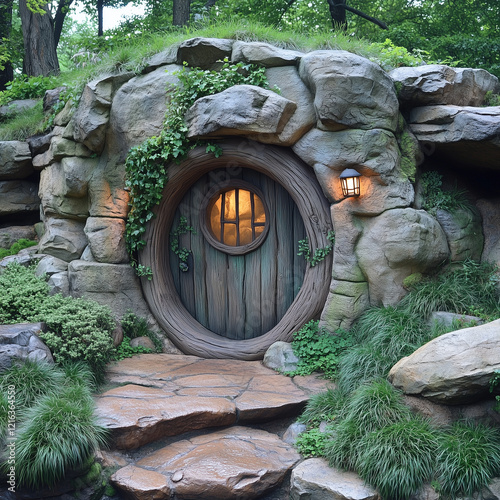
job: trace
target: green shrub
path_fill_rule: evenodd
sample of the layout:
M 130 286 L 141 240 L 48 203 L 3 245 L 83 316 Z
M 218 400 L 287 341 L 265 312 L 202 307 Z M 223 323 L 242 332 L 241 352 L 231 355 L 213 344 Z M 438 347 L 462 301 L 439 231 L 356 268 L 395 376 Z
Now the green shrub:
M 18 77 L 8 84 L 5 91 L 0 92 L 0 105 L 4 105 L 13 100 L 31 99 L 43 97 L 46 91 L 55 87 L 56 85 L 56 79 L 53 77 L 49 77 L 37 76 L 28 78 L 26 75 Z
M 338 357 L 343 351 L 352 346 L 352 341 L 348 332 L 339 329 L 335 334 L 331 334 L 324 330 L 318 328 L 318 321 L 313 320 L 308 323 L 302 328 L 294 334 L 292 346 L 294 352 L 300 360 L 296 371 L 292 372 L 293 375 L 305 375 L 310 374 L 316 371 L 322 372 L 328 377 L 332 377 L 337 373 Z
M 500 106 L 500 94 L 496 94 L 492 91 L 488 91 L 485 96 L 484 103 L 485 106 Z
M 0 381 L 0 391 L 6 392 L 9 386 L 14 386 L 16 391 L 16 407 L 25 408 L 29 408 L 42 397 L 48 394 L 53 394 L 59 391 L 65 380 L 63 372 L 54 369 L 53 365 L 46 362 L 38 362 L 27 360 L 23 363 L 16 363 L 8 370 L 2 374 Z
M 422 189 L 422 193 L 423 199 L 422 208 L 429 212 L 430 214 L 435 215 L 439 209 L 445 210 L 452 213 L 459 209 L 470 209 L 471 206 L 465 195 L 465 191 L 456 189 L 448 190 L 443 190 L 442 185 L 442 175 L 435 171 L 430 171 L 423 173 L 420 182 Z
M 300 434 L 297 439 L 295 445 L 300 454 L 306 457 L 314 457 L 323 456 L 326 442 L 328 438 L 328 434 L 323 432 L 316 428 L 312 428 Z
M 38 242 L 25 239 L 20 239 L 12 245 L 9 249 L 0 248 L 0 260 L 7 256 L 18 254 L 20 250 L 31 247 L 37 245 Z
M 306 405 L 306 407 L 299 420 L 309 426 L 321 423 L 323 421 L 333 421 L 339 417 L 346 402 L 347 396 L 339 390 L 328 389 L 327 391 L 312 395 Z
M 324 456 L 328 461 L 330 466 L 347 470 L 356 470 L 356 465 L 358 461 L 358 456 L 361 450 L 359 444 L 365 433 L 356 422 L 350 419 L 345 419 L 332 426 L 331 431 L 330 439 L 326 442 L 324 450 Z
M 118 361 L 123 359 L 132 357 L 137 354 L 145 354 L 153 352 L 151 349 L 141 346 L 137 346 L 133 347 L 130 345 L 131 339 L 125 336 L 120 344 L 116 349 L 111 359 Z
M 0 275 L 0 324 L 7 324 L 30 321 L 34 313 L 43 302 L 48 295 L 48 286 L 46 282 L 43 278 L 35 276 L 34 272 L 32 268 L 27 268 L 16 263 L 12 263 L 7 266 Z
M 422 486 L 424 482 L 431 479 L 434 468 L 436 452 L 436 431 L 432 429 L 428 422 L 422 419 L 413 418 L 413 419 L 394 423 L 367 434 L 360 440 L 359 445 L 360 451 L 357 464 L 357 471 L 364 480 L 376 488 L 384 499 L 406 499 L 413 495 Z
M 89 364 L 93 371 L 97 375 L 101 374 L 105 365 L 110 359 L 114 351 L 112 333 L 115 327 L 115 322 L 108 307 L 89 300 L 54 295 L 46 298 L 36 314 L 32 319 L 36 321 L 44 321 L 47 326 L 47 332 L 40 333 L 40 338 L 44 341 L 52 352 L 56 362 L 61 363 L 68 361 L 83 361 Z
M 498 429 L 489 427 L 482 424 L 466 421 L 468 422 L 457 422 L 446 432 L 441 433 L 438 441 L 439 445 L 437 460 L 437 477 L 441 491 L 445 495 L 453 497 L 458 495 L 465 496 L 471 496 L 476 491 L 489 484 L 492 478 L 500 473 L 500 434 Z
M 124 337 L 131 339 L 139 337 L 147 337 L 154 343 L 156 352 L 161 353 L 163 348 L 161 340 L 157 334 L 148 327 L 146 319 L 136 315 L 131 311 L 127 311 L 127 312 L 121 321 Z
M 97 424 L 93 415 L 94 406 L 90 393 L 85 387 L 75 385 L 65 388 L 58 394 L 46 395 L 37 404 L 26 411 L 23 422 L 19 427 L 16 445 L 16 471 L 19 482 L 24 485 L 35 489 L 41 485 L 52 486 L 64 476 L 66 470 L 81 467 L 92 453 L 101 446 L 105 444 L 106 431 Z

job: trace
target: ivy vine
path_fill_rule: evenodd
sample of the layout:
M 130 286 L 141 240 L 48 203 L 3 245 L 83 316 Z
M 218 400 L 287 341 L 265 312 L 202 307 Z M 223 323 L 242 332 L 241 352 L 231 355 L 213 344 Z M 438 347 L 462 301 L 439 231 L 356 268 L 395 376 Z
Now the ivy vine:
M 313 254 L 310 248 L 308 238 L 303 239 L 298 241 L 298 255 L 303 256 L 308 263 L 313 267 L 323 260 L 332 252 L 335 241 L 335 234 L 333 230 L 330 230 L 327 234 L 327 238 L 330 243 L 328 246 L 316 249 Z
M 148 139 L 130 150 L 125 163 L 126 171 L 126 187 L 130 193 L 129 212 L 126 227 L 126 242 L 132 265 L 141 274 L 151 277 L 150 270 L 139 265 L 136 260 L 136 253 L 145 247 L 146 243 L 143 237 L 148 222 L 154 217 L 153 208 L 160 203 L 163 189 L 168 180 L 168 164 L 173 161 L 180 162 L 187 156 L 188 152 L 199 144 L 187 138 L 188 128 L 184 119 L 185 114 L 197 99 L 223 91 L 235 85 L 246 84 L 269 88 L 264 67 L 242 63 L 230 64 L 226 58 L 223 62 L 222 68 L 218 71 L 203 70 L 196 68 L 188 68 L 186 62 L 182 69 L 175 73 L 179 80 L 178 84 L 169 86 L 168 91 L 170 99 L 167 105 L 166 116 L 161 133 Z M 207 145 L 207 151 L 219 156 L 222 152 L 218 145 Z
M 191 253 L 191 250 L 180 246 L 180 236 L 189 232 L 196 234 L 194 227 L 188 225 L 187 219 L 185 216 L 181 216 L 179 220 L 179 224 L 170 234 L 170 242 L 171 250 L 176 254 L 179 259 L 179 267 L 181 271 L 186 272 L 189 270 L 187 263 L 188 258 Z

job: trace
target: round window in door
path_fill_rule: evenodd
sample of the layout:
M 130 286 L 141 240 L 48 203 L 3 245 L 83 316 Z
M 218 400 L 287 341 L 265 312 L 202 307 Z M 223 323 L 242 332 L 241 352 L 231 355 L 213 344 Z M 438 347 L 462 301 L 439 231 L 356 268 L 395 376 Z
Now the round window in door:
M 233 255 L 242 255 L 254 250 L 264 242 L 269 229 L 269 216 L 263 193 L 255 186 L 244 181 L 232 180 L 210 190 L 206 197 L 202 206 L 200 215 L 201 227 L 203 234 L 209 243 L 220 251 Z

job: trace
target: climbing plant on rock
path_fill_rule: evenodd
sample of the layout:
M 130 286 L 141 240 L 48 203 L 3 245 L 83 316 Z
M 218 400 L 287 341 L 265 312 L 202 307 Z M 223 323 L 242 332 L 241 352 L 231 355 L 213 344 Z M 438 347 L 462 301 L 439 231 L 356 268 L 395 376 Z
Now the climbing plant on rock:
M 163 129 L 159 135 L 148 139 L 138 146 L 131 148 L 126 160 L 126 186 L 130 192 L 130 209 L 127 220 L 126 231 L 127 248 L 133 265 L 139 274 L 151 277 L 151 270 L 139 265 L 135 257 L 136 253 L 146 245 L 143 236 L 146 230 L 146 224 L 154 217 L 153 208 L 161 201 L 163 189 L 168 179 L 168 164 L 173 161 L 180 162 L 186 157 L 189 151 L 200 143 L 187 139 L 188 128 L 184 119 L 185 114 L 197 99 L 223 91 L 235 85 L 246 84 L 269 88 L 264 67 L 242 63 L 230 64 L 226 58 L 220 71 L 202 70 L 185 66 L 176 73 L 180 83 L 167 89 L 169 98 Z M 206 148 L 217 156 L 222 152 L 212 144 Z

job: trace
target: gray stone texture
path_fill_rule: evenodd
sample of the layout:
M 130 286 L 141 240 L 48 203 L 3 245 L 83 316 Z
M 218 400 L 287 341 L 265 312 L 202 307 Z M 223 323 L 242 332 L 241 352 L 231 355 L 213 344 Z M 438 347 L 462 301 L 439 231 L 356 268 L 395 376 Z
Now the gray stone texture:
M 378 65 L 362 57 L 346 51 L 324 51 L 311 52 L 302 57 L 299 68 L 299 74 L 315 95 L 315 105 L 318 118 L 318 127 L 327 130 L 339 130 L 347 128 L 373 129 L 378 128 L 386 129 L 394 132 L 397 127 L 399 105 L 392 79 Z
M 500 266 L 500 198 L 494 199 L 482 199 L 478 200 L 477 205 L 483 221 L 484 247 L 482 257 L 483 261 L 494 263 Z
M 264 42 L 253 42 L 235 41 L 232 47 L 232 54 L 231 58 L 232 62 L 243 62 L 261 65 L 267 67 L 293 66 L 297 65 L 304 53 L 298 51 L 283 49 L 276 47 Z
M 39 210 L 40 202 L 38 195 L 38 185 L 34 182 L 19 180 L 9 180 L 7 181 L 0 181 L 0 216 L 19 214 L 25 214 L 29 212 L 36 212 Z
M 36 240 L 36 233 L 33 225 L 28 226 L 14 226 L 4 227 L 0 228 L 0 248 L 7 249 L 11 247 L 11 246 L 20 239 Z
M 185 119 L 189 128 L 188 137 L 193 139 L 203 137 L 214 137 L 240 135 L 251 137 L 255 136 L 259 141 L 269 143 L 280 143 L 277 135 L 281 133 L 297 107 L 295 103 L 278 95 L 274 92 L 250 85 L 237 85 L 217 94 L 198 99 L 186 114 Z
M 468 209 L 458 209 L 452 213 L 439 209 L 438 208 L 436 217 L 446 236 L 450 252 L 450 261 L 462 261 L 467 259 L 480 260 L 482 255 L 484 240 L 482 229 L 482 222 L 479 213 Z
M 230 39 L 223 39 L 198 37 L 181 42 L 179 46 L 177 57 L 177 64 L 181 65 L 185 62 L 192 67 L 197 67 L 203 69 L 210 69 L 217 67 L 218 63 L 226 58 L 230 60 L 234 41 Z
M 41 252 L 51 255 L 67 262 L 78 259 L 87 245 L 87 240 L 84 231 L 85 222 L 71 219 L 62 219 L 49 217 L 45 219 L 45 233 L 41 239 L 39 246 Z
M 61 294 L 64 296 L 69 296 L 69 283 L 68 272 L 60 272 L 58 273 L 52 274 L 48 280 L 49 295 Z
M 292 66 L 283 66 L 285 67 L 267 68 L 266 75 L 271 89 L 275 87 L 279 88 L 281 96 L 297 104 L 297 109 L 286 124 L 279 136 L 279 144 L 288 146 L 292 145 L 316 124 L 316 115 L 313 101 L 313 97 L 311 93 L 299 76 L 296 68 Z
M 31 175 L 34 171 L 31 161 L 31 153 L 27 142 L 15 141 L 0 141 L 0 181 L 7 180 L 16 180 L 23 179 Z
M 89 217 L 86 222 L 85 231 L 93 257 L 98 262 L 117 264 L 126 263 L 129 259 L 126 247 L 125 238 L 125 220 L 117 218 L 93 217 Z
M 490 381 L 495 371 L 500 369 L 500 319 L 489 323 L 452 332 L 441 336 L 431 341 L 420 348 L 411 355 L 400 360 L 391 370 L 388 379 L 397 388 L 409 395 L 419 395 L 439 403 L 454 405 L 474 402 L 485 398 L 489 396 Z
M 486 92 L 491 91 L 498 91 L 498 78 L 482 69 L 460 68 L 454 68 L 444 65 L 425 65 L 414 67 L 402 67 L 392 70 L 389 74 L 398 87 L 398 96 L 403 105 L 415 107 L 437 104 L 447 104 L 461 106 L 480 106 L 483 102 Z
M 112 264 L 74 260 L 69 265 L 68 272 L 70 287 L 70 292 L 72 296 L 88 298 L 109 306 L 117 319 L 124 316 L 128 310 L 133 310 L 137 316 L 148 317 L 150 313 L 142 295 L 139 279 L 136 275 L 134 269 L 128 264 Z
M 365 484 L 363 480 L 356 474 L 352 472 L 341 471 L 330 467 L 325 459 L 319 458 L 311 458 L 304 461 L 292 470 L 290 500 L 297 500 L 379 500 L 380 496 L 376 490 Z
M 57 273 L 66 272 L 68 268 L 68 262 L 53 256 L 47 255 L 38 261 L 37 266 L 34 273 L 38 276 L 42 276 L 44 275 L 51 276 Z
M 299 362 L 299 358 L 295 354 L 290 343 L 279 341 L 274 343 L 269 347 L 264 356 L 263 361 L 264 366 L 282 372 L 295 371 Z
M 366 218 L 363 222 L 364 227 L 363 232 L 356 247 L 356 254 L 360 266 L 369 283 L 370 293 L 370 301 L 372 305 L 383 306 L 395 305 L 407 293 L 402 284 L 404 279 L 411 274 L 419 272 L 424 274 L 432 271 L 444 262 L 450 256 L 445 234 L 436 220 L 425 211 L 407 208 L 390 210 L 374 218 Z
M 53 363 L 52 354 L 46 345 L 38 338 L 37 334 L 45 329 L 43 323 L 27 323 L 25 324 L 0 325 L 0 373 L 10 368 L 14 362 L 18 361 L 22 362 L 27 360 Z
M 470 323 L 474 323 L 478 325 L 485 322 L 478 317 L 448 312 L 444 311 L 436 311 L 430 314 L 429 322 L 431 325 L 435 323 L 447 327 L 452 327 L 454 323 L 458 323 L 462 325 Z

